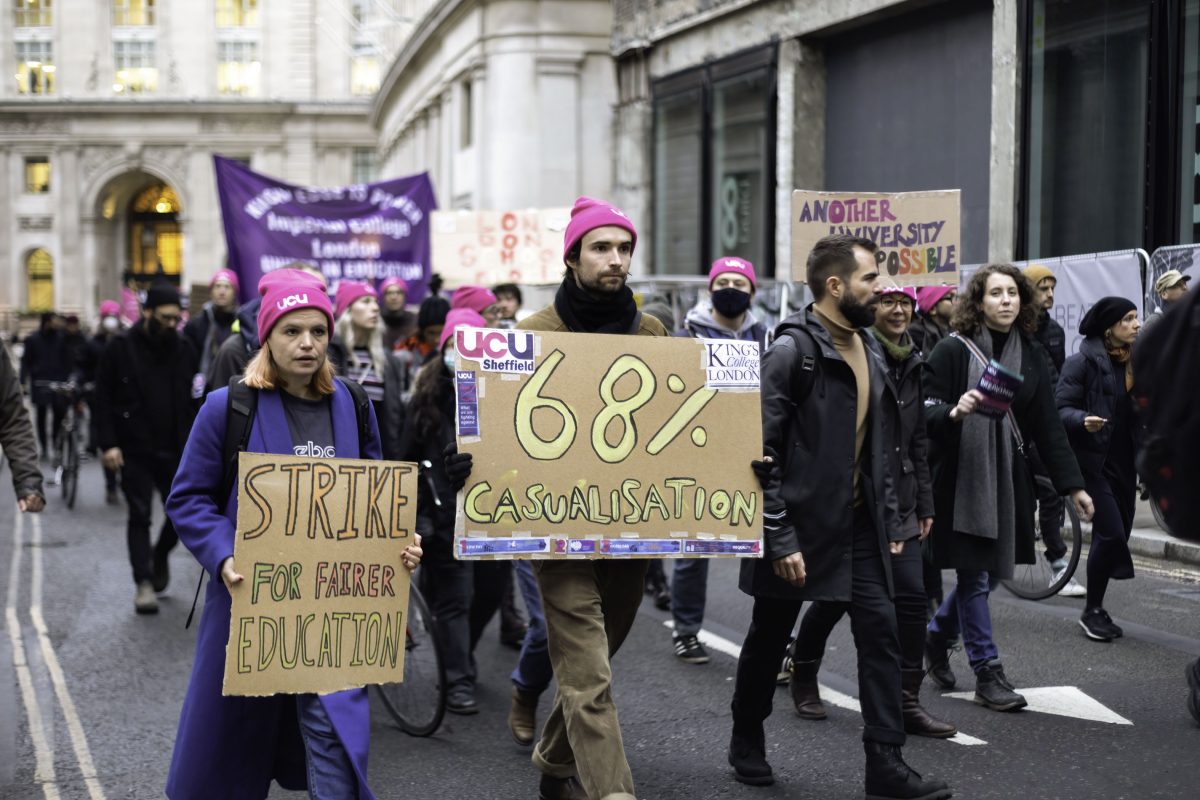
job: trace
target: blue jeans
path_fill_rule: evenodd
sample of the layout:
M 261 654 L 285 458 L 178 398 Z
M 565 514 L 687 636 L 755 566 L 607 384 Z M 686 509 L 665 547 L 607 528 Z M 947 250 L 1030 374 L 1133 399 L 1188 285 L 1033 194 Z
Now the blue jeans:
M 549 685 L 553 676 L 552 666 L 548 652 L 547 628 L 540 593 L 531 563 L 526 560 L 516 560 L 516 576 L 529 618 L 528 625 L 518 662 L 511 675 L 512 682 L 518 689 L 540 695 Z
M 351 800 L 358 797 L 358 780 L 352 764 L 318 696 L 314 694 L 301 694 L 296 697 L 299 726 L 304 745 L 306 759 L 309 797 L 313 800 Z
M 695 635 L 699 633 L 703 622 L 705 607 L 709 559 L 679 559 L 674 562 L 674 568 L 671 584 L 671 609 L 674 620 L 674 636 Z
M 951 642 L 961 633 L 970 665 L 976 673 L 985 663 L 999 658 L 998 650 L 994 642 L 988 602 L 989 596 L 1000 582 L 986 571 L 957 570 L 957 585 L 946 596 L 929 625 L 929 631 Z

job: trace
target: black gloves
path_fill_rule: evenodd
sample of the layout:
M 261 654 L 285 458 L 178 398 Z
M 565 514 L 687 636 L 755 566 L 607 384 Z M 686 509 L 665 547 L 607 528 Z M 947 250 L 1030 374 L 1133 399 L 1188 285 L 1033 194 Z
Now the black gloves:
M 468 453 L 458 453 L 456 442 L 451 441 L 444 450 L 444 469 L 453 489 L 456 492 L 462 489 L 472 470 L 472 455 Z
M 759 482 L 761 488 L 765 491 L 770 483 L 779 477 L 778 464 L 772 453 L 766 452 L 764 456 L 763 460 L 756 460 L 751 462 L 751 466 Z

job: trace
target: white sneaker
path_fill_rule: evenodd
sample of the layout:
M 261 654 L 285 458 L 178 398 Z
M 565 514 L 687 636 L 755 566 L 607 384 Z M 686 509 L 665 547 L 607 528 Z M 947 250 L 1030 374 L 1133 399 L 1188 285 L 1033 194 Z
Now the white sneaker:
M 138 584 L 134 600 L 135 610 L 138 614 L 158 614 L 158 602 L 151 581 L 143 581 Z
M 1085 587 L 1078 583 L 1073 575 L 1064 586 L 1059 591 L 1057 595 L 1065 597 L 1082 597 L 1086 596 L 1086 591 Z M 1067 569 L 1065 567 L 1055 572 L 1049 584 L 1052 586 L 1060 580 Z

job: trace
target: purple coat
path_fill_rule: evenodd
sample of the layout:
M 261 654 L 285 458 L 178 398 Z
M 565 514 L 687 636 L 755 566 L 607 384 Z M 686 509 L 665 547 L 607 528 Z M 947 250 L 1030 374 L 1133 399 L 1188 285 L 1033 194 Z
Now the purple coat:
M 230 800 L 260 800 L 267 796 L 272 778 L 286 789 L 303 790 L 307 784 L 305 757 L 292 694 L 267 697 L 227 697 L 221 695 L 232 600 L 218 573 L 222 561 L 233 554 L 237 512 L 236 488 L 223 514 L 214 499 L 220 490 L 228 388 L 222 388 L 208 395 L 191 432 L 165 508 L 181 539 L 209 575 L 205 604 L 200 621 L 194 665 L 182 711 L 165 793 L 172 800 L 198 800 L 218 797 Z M 366 783 L 370 720 L 366 689 L 353 689 L 321 696 L 321 701 L 356 771 L 361 800 L 375 800 Z M 247 451 L 290 455 L 293 450 L 282 402 L 277 391 L 260 391 Z M 334 443 L 339 457 L 380 458 L 381 452 L 377 423 L 371 412 L 372 440 L 360 446 L 353 397 L 338 381 L 332 399 Z

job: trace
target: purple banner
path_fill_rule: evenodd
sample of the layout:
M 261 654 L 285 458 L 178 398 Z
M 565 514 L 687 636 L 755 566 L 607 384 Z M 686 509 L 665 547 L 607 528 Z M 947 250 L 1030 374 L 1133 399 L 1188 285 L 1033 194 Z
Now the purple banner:
M 375 285 L 387 277 L 400 277 L 409 283 L 408 303 L 418 303 L 424 297 L 430 273 L 430 214 L 437 206 L 428 173 L 381 182 L 331 188 L 294 186 L 250 170 L 240 162 L 213 155 L 230 266 L 239 276 L 242 302 L 254 298 L 261 275 L 299 261 L 317 266 L 326 277 L 331 295 L 341 279 L 368 281 Z

